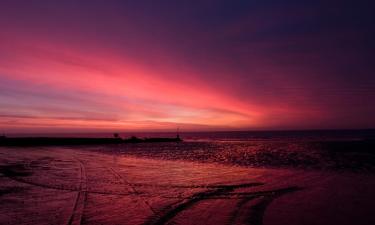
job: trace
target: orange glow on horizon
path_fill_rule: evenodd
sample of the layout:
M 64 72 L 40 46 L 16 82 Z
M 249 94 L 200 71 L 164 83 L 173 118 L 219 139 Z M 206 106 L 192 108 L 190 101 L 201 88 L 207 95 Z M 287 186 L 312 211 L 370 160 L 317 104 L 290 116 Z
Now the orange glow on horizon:
M 78 129 L 123 129 L 127 130 L 174 129 L 178 126 L 189 129 L 210 129 L 224 127 L 230 129 L 238 129 L 248 126 L 257 126 L 257 119 L 262 115 L 261 108 L 250 105 L 197 81 L 191 81 L 167 78 L 156 71 L 142 69 L 139 63 L 134 64 L 114 55 L 102 58 L 106 53 L 97 53 L 98 57 L 86 56 L 79 52 L 61 47 L 56 50 L 45 48 L 23 48 L 6 46 L 7 50 L 13 53 L 10 59 L 23 66 L 15 67 L 0 63 L 0 72 L 2 77 L 41 87 L 34 92 L 42 91 L 46 86 L 64 96 L 70 93 L 84 93 L 84 95 L 74 95 L 76 102 L 94 102 L 95 106 L 87 110 L 83 109 L 75 115 L 66 116 L 69 106 L 57 105 L 53 98 L 42 104 L 49 106 L 49 110 L 33 105 L 34 113 L 26 112 L 24 108 L 20 107 L 18 113 L 13 115 L 5 109 L 2 109 L 0 123 L 4 128 L 42 128 L 55 127 Z M 101 120 L 90 118 L 93 113 L 106 114 L 106 106 L 112 110 L 107 114 L 113 114 L 114 118 Z M 179 77 L 190 77 L 185 71 L 174 68 L 171 64 L 171 70 L 180 72 Z M 13 46 L 22 46 L 22 44 L 13 43 Z M 47 54 L 53 52 L 52 58 Z M 42 44 L 33 44 L 34 47 Z M 59 111 L 62 107 L 64 112 Z

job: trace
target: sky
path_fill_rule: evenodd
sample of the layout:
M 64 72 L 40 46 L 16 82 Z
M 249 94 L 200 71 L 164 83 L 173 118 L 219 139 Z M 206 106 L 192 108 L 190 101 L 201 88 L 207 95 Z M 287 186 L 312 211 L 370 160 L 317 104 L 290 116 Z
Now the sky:
M 186 131 L 223 130 L 323 129 L 375 128 L 375 28 L 375 4 L 370 1 L 318 1 L 286 1 L 187 0 L 173 1 L 61 0 L 1 0 L 0 5 L 0 132 L 70 132 L 93 131 L 174 131 L 178 127 Z

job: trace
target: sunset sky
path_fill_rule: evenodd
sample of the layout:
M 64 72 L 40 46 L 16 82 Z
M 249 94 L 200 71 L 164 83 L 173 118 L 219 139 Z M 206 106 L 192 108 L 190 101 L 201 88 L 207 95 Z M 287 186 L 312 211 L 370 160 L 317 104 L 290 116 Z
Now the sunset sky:
M 178 127 L 183 130 L 315 129 L 325 128 L 375 128 L 375 4 L 370 1 L 251 1 L 176 0 L 172 1 L 127 1 L 93 0 L 89 1 L 53 0 L 1 0 L 0 5 L 0 133 L 19 132 L 124 131 L 130 130 L 151 131 L 173 131 Z

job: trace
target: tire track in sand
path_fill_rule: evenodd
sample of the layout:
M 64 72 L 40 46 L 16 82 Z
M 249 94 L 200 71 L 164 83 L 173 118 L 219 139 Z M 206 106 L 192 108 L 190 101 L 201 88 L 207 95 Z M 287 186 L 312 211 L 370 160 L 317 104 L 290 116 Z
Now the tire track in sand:
M 241 193 L 232 193 L 233 190 L 246 186 L 242 184 L 240 185 L 226 185 L 222 187 L 201 192 L 195 194 L 187 198 L 179 204 L 175 206 L 165 207 L 166 211 L 165 209 L 158 217 L 151 217 L 145 221 L 144 225 L 155 225 L 174 224 L 173 220 L 177 215 L 186 210 L 192 207 L 198 203 L 210 199 L 232 199 L 228 196 L 236 196 L 240 199 L 242 199 L 238 204 L 230 219 L 228 224 L 237 224 L 235 221 L 237 216 L 240 212 L 242 206 L 248 202 L 256 199 L 260 199 L 260 202 L 249 208 L 247 211 L 246 221 L 241 221 L 240 224 L 263 225 L 263 220 L 264 214 L 268 205 L 275 199 L 283 195 L 297 191 L 302 189 L 295 187 L 291 187 L 266 191 L 253 192 Z M 246 185 L 247 187 L 263 185 L 259 183 L 250 183 Z
M 111 167 L 108 167 L 108 170 L 122 183 L 126 185 L 131 188 L 132 192 L 137 195 L 148 208 L 155 214 L 157 214 L 156 210 L 152 207 L 150 203 L 143 197 L 142 196 L 141 192 L 138 191 L 132 183 L 131 183 L 121 175 L 117 172 Z
M 77 159 L 77 161 L 79 165 L 79 173 L 80 181 L 79 188 L 74 204 L 72 212 L 67 223 L 69 225 L 79 225 L 82 223 L 83 213 L 87 196 L 87 182 L 86 171 L 83 162 Z

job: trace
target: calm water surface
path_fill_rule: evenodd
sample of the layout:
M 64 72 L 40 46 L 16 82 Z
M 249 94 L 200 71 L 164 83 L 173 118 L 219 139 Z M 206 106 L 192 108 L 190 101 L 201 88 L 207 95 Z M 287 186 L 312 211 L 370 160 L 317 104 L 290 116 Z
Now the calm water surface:
M 346 130 L 344 131 L 294 131 L 252 132 L 219 132 L 185 133 L 180 134 L 184 141 L 180 143 L 147 143 L 81 147 L 97 151 L 150 158 L 155 158 L 171 160 L 180 160 L 221 163 L 233 165 L 253 167 L 282 168 L 297 168 L 301 169 L 347 171 L 360 172 L 375 172 L 375 130 Z M 121 134 L 122 138 L 134 135 L 141 137 L 173 137 L 176 133 L 138 133 L 130 134 Z M 109 137 L 112 134 L 88 134 L 92 136 Z

